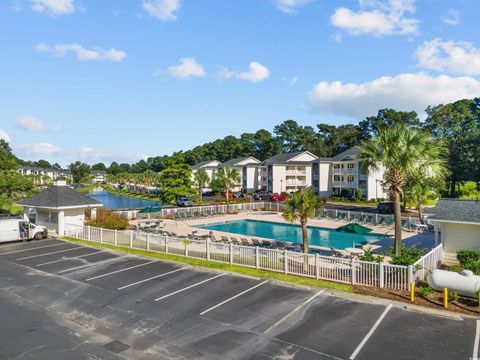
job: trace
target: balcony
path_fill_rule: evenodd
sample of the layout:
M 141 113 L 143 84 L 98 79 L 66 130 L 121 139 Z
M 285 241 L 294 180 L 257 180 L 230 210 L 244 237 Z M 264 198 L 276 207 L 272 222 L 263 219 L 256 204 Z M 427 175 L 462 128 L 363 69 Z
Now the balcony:
M 306 186 L 307 184 L 308 183 L 304 180 L 289 180 L 285 182 L 286 187 L 287 186 Z
M 296 176 L 300 175 L 301 176 L 305 176 L 306 174 L 306 170 L 286 170 L 286 175 L 289 176 Z
M 340 182 L 342 181 L 333 181 L 332 184 L 333 187 L 340 188 L 358 188 L 358 185 L 357 181 L 351 181 L 353 182 L 346 181 Z
M 355 167 L 356 168 L 343 168 L 337 169 L 333 168 L 332 171 L 333 174 L 357 174 L 357 170 L 359 170 Z

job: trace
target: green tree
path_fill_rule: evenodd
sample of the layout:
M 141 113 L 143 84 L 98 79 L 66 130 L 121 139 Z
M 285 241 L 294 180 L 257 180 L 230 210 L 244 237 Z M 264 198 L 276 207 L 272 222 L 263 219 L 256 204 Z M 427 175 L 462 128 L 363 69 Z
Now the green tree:
M 302 248 L 305 253 L 308 253 L 309 248 L 308 227 L 307 229 L 308 222 L 308 218 L 314 216 L 316 210 L 321 207 L 320 199 L 311 188 L 302 189 L 296 192 L 285 201 L 285 209 L 282 216 L 288 221 L 292 223 L 298 221 L 302 228 L 303 243 Z
M 399 124 L 408 127 L 415 128 L 419 128 L 421 125 L 421 123 L 416 112 L 415 111 L 407 112 L 402 111 L 398 111 L 391 109 L 381 109 L 376 116 L 371 116 L 360 122 L 358 126 L 363 138 L 367 139 L 378 134 L 380 129 L 385 128 Z
M 106 165 L 104 163 L 100 162 L 101 163 L 97 163 L 93 165 L 92 164 L 91 170 L 100 171 L 106 171 L 107 169 Z
M 7 199 L 10 203 L 10 213 L 12 210 L 13 202 L 17 201 L 25 197 L 31 193 L 34 189 L 34 185 L 32 179 L 28 177 L 23 176 L 15 170 L 10 170 L 6 171 L 0 171 L 0 198 Z
M 374 139 L 366 141 L 358 147 L 359 151 L 358 157 L 361 167 L 366 171 L 372 170 L 377 171 L 384 170 L 384 183 L 393 194 L 395 226 L 395 250 L 398 257 L 401 252 L 401 234 L 402 230 L 401 219 L 401 194 L 407 178 L 419 174 L 442 175 L 445 171 L 445 164 L 443 156 L 445 149 L 441 142 L 432 138 L 428 133 L 402 125 L 398 124 L 385 128 L 380 128 L 378 134 Z
M 200 203 L 202 200 L 202 191 L 203 189 L 209 181 L 209 177 L 205 169 L 198 169 L 194 174 L 194 182 L 199 192 L 199 197 Z
M 183 153 L 174 153 L 170 160 L 166 161 L 164 169 L 160 173 L 158 179 L 158 185 L 161 189 L 161 193 L 160 196 L 163 202 L 170 203 L 174 203 L 174 202 L 178 196 L 189 196 L 193 195 L 191 175 L 191 169 L 189 165 L 185 163 L 185 157 Z
M 226 195 L 227 206 L 228 206 L 231 192 L 239 184 L 241 180 L 239 170 L 227 166 L 226 167 L 222 167 L 217 171 L 216 178 L 216 182 L 221 188 L 225 193 Z
M 5 140 L 1 139 L 0 140 L 0 171 L 9 170 L 13 170 L 17 168 L 18 164 L 16 159 L 12 152 L 12 151 L 9 145 Z
M 90 171 L 90 167 L 88 164 L 78 161 L 74 163 L 73 163 L 68 166 L 68 169 L 71 171 L 74 184 L 75 183 L 85 183 L 89 182 Z
M 423 214 L 425 205 L 428 200 L 432 200 L 438 197 L 439 192 L 443 178 L 442 176 L 433 177 L 420 173 L 407 177 L 404 185 L 403 194 L 406 201 L 414 204 L 416 210 L 417 210 L 419 219 L 422 224 L 424 223 Z

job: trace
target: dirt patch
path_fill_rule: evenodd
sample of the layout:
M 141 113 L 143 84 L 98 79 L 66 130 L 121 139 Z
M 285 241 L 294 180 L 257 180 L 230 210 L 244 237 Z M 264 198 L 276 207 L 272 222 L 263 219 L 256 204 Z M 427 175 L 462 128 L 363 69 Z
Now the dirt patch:
M 412 304 L 410 300 L 410 295 L 408 291 L 378 288 L 374 287 L 354 286 L 354 292 L 359 294 L 373 296 Z M 461 296 L 457 301 L 449 301 L 448 308 L 447 310 L 452 312 L 480 316 L 480 309 L 478 300 Z M 419 284 L 415 289 L 415 300 L 413 304 L 434 309 L 439 310 L 446 310 L 443 306 L 443 294 L 439 292 L 434 292 L 426 296 L 422 296 L 420 290 L 420 286 L 424 286 L 424 284 Z

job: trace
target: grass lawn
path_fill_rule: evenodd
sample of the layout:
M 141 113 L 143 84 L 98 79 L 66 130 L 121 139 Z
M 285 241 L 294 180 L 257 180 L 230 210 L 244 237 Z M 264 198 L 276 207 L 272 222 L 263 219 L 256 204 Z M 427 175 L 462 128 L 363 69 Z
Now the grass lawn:
M 353 287 L 349 285 L 321 280 L 312 279 L 299 276 L 282 274 L 263 270 L 259 270 L 235 265 L 193 258 L 188 258 L 181 256 L 161 253 L 106 244 L 101 244 L 96 242 L 92 242 L 71 237 L 64 237 L 60 239 L 96 247 L 114 250 L 121 252 L 155 258 L 173 261 L 206 268 L 233 272 L 257 277 L 266 278 L 294 283 L 308 286 L 312 286 L 332 289 L 349 292 L 353 292 Z

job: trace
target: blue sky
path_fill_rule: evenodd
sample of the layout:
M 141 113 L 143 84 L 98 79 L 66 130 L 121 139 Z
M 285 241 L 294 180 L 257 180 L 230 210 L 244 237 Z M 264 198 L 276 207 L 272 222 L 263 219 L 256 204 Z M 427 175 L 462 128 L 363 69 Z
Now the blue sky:
M 480 95 L 480 38 L 477 18 L 480 8 L 479 0 L 101 0 L 5 0 L 0 3 L 0 44 L 3 51 L 0 62 L 0 137 L 9 140 L 16 153 L 23 158 L 33 160 L 43 158 L 65 165 L 76 159 L 88 162 L 135 161 L 143 157 L 168 154 L 228 135 L 236 135 L 264 128 L 271 131 L 274 125 L 291 118 L 304 125 L 315 125 L 321 122 L 335 124 L 358 121 L 384 107 L 422 111 L 426 106 Z

